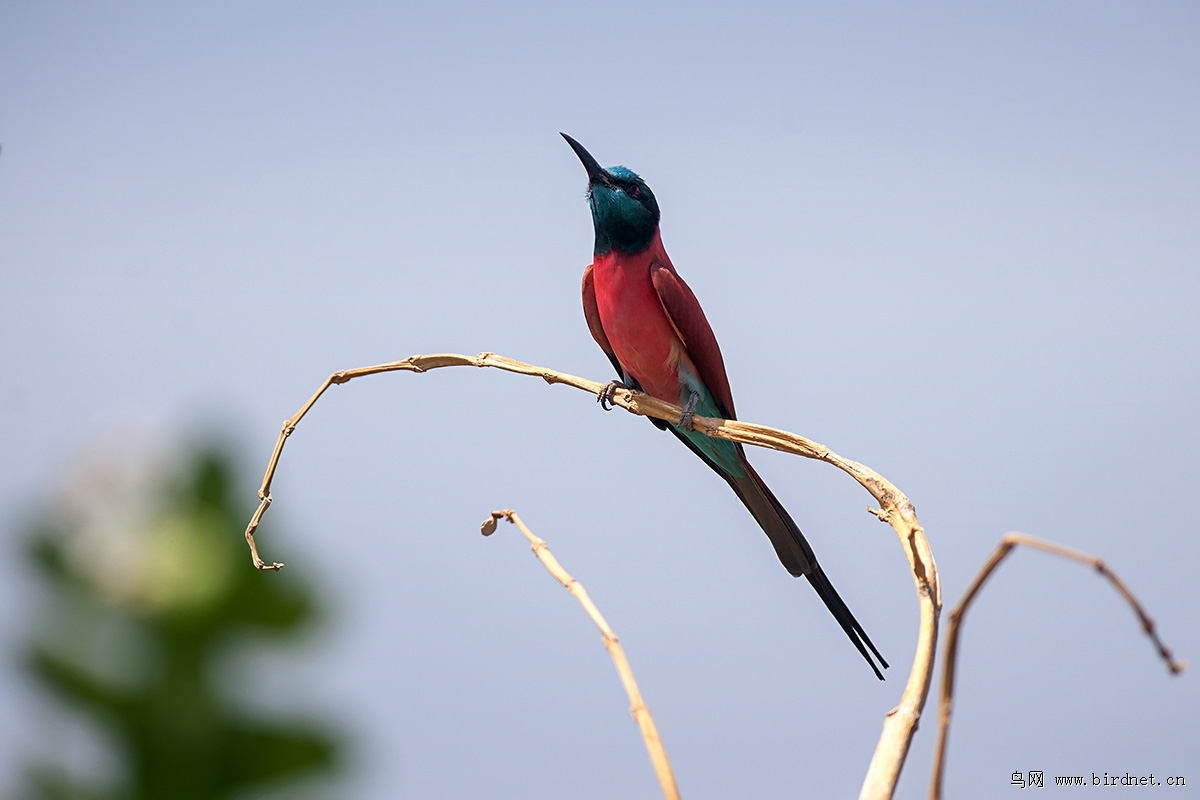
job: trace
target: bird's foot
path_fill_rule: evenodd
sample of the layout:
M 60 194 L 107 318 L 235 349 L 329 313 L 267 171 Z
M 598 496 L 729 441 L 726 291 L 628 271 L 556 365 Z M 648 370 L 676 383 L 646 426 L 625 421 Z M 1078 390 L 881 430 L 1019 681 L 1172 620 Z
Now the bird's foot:
M 699 397 L 698 393 L 693 391 L 682 410 L 679 423 L 681 427 L 688 431 L 694 430 L 694 424 L 693 422 L 695 411 Z
M 615 393 L 618 389 L 622 389 L 632 391 L 632 387 L 620 381 L 614 380 L 605 384 L 598 394 L 597 400 L 605 411 L 610 411 L 612 407 Z

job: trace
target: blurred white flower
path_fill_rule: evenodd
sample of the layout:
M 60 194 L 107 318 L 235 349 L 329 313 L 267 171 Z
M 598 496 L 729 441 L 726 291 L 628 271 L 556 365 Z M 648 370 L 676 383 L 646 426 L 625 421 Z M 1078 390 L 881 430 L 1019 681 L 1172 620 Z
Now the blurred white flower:
M 95 449 L 72 470 L 60 493 L 60 530 L 69 567 L 85 579 L 107 603 L 141 613 L 155 613 L 199 607 L 219 595 L 229 581 L 232 563 L 219 537 L 228 533 L 220 529 L 220 521 L 193 513 L 167 512 L 163 494 L 180 466 L 164 455 L 168 449 L 134 437 L 123 437 Z

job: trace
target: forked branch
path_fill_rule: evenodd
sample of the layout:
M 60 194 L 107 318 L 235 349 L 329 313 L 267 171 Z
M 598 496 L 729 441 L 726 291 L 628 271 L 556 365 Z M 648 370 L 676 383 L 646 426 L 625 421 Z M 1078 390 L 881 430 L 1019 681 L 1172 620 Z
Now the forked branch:
M 860 793 L 860 800 L 891 798 L 929 691 L 936 648 L 941 601 L 940 585 L 933 556 L 911 501 L 890 482 L 866 466 L 840 456 L 823 445 L 786 431 L 745 422 L 694 416 L 693 427 L 711 437 L 773 449 L 829 463 L 853 477 L 875 498 L 880 508 L 867 510 L 892 526 L 909 563 L 916 586 L 919 611 L 918 639 L 912 667 L 899 704 L 886 715 L 883 730 Z M 546 383 L 567 385 L 598 396 L 604 384 L 485 352 L 475 356 L 456 354 L 415 355 L 400 361 L 333 373 L 291 419 L 283 424 L 259 491 L 259 505 L 244 533 L 256 568 L 279 570 L 281 562 L 266 563 L 258 556 L 254 534 L 272 500 L 270 489 L 284 444 L 300 421 L 330 386 L 377 373 L 404 371 L 422 373 L 443 367 L 460 366 L 489 367 L 542 378 Z M 678 423 L 683 409 L 640 392 L 618 389 L 611 402 L 632 413 Z
M 1018 544 L 1076 561 L 1091 567 L 1107 579 L 1129 604 L 1171 674 L 1178 674 L 1187 668 L 1187 662 L 1174 659 L 1171 651 L 1160 639 L 1154 622 L 1128 587 L 1099 557 L 1038 538 L 1018 533 L 1007 533 L 974 580 L 958 605 L 951 611 L 947 635 L 941 694 L 938 737 L 930 789 L 930 800 L 941 800 L 949 724 L 952 714 L 959 634 L 966 612 L 990 576 Z
M 631 668 L 618 639 L 587 593 L 584 587 L 565 570 L 553 555 L 544 541 L 533 534 L 513 510 L 492 511 L 491 516 L 480 526 L 483 536 L 490 536 L 496 529 L 497 519 L 504 519 L 517 526 L 530 543 L 533 552 L 555 579 L 574 596 L 600 631 L 605 646 L 613 661 L 631 704 L 630 711 L 638 725 L 666 800 L 679 800 L 680 796 L 671 767 L 651 714 L 642 697 Z

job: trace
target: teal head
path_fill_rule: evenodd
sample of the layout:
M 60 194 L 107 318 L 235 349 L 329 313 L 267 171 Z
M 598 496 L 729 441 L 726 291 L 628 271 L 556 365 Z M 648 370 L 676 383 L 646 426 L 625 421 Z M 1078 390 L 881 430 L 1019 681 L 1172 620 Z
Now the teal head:
M 592 214 L 595 232 L 595 255 L 603 255 L 613 249 L 630 254 L 641 252 L 650 244 L 654 237 L 660 218 L 660 211 L 655 197 L 644 181 L 634 172 L 622 166 L 604 169 L 587 150 L 564 132 L 563 136 L 583 163 L 589 178 L 588 199 Z

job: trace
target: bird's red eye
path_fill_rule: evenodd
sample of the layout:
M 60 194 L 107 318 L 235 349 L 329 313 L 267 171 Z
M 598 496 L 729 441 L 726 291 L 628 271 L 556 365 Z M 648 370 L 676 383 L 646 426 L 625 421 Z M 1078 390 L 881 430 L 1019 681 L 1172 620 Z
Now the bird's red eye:
M 638 197 L 640 193 L 639 187 L 635 184 L 629 187 L 628 192 L 632 197 Z

